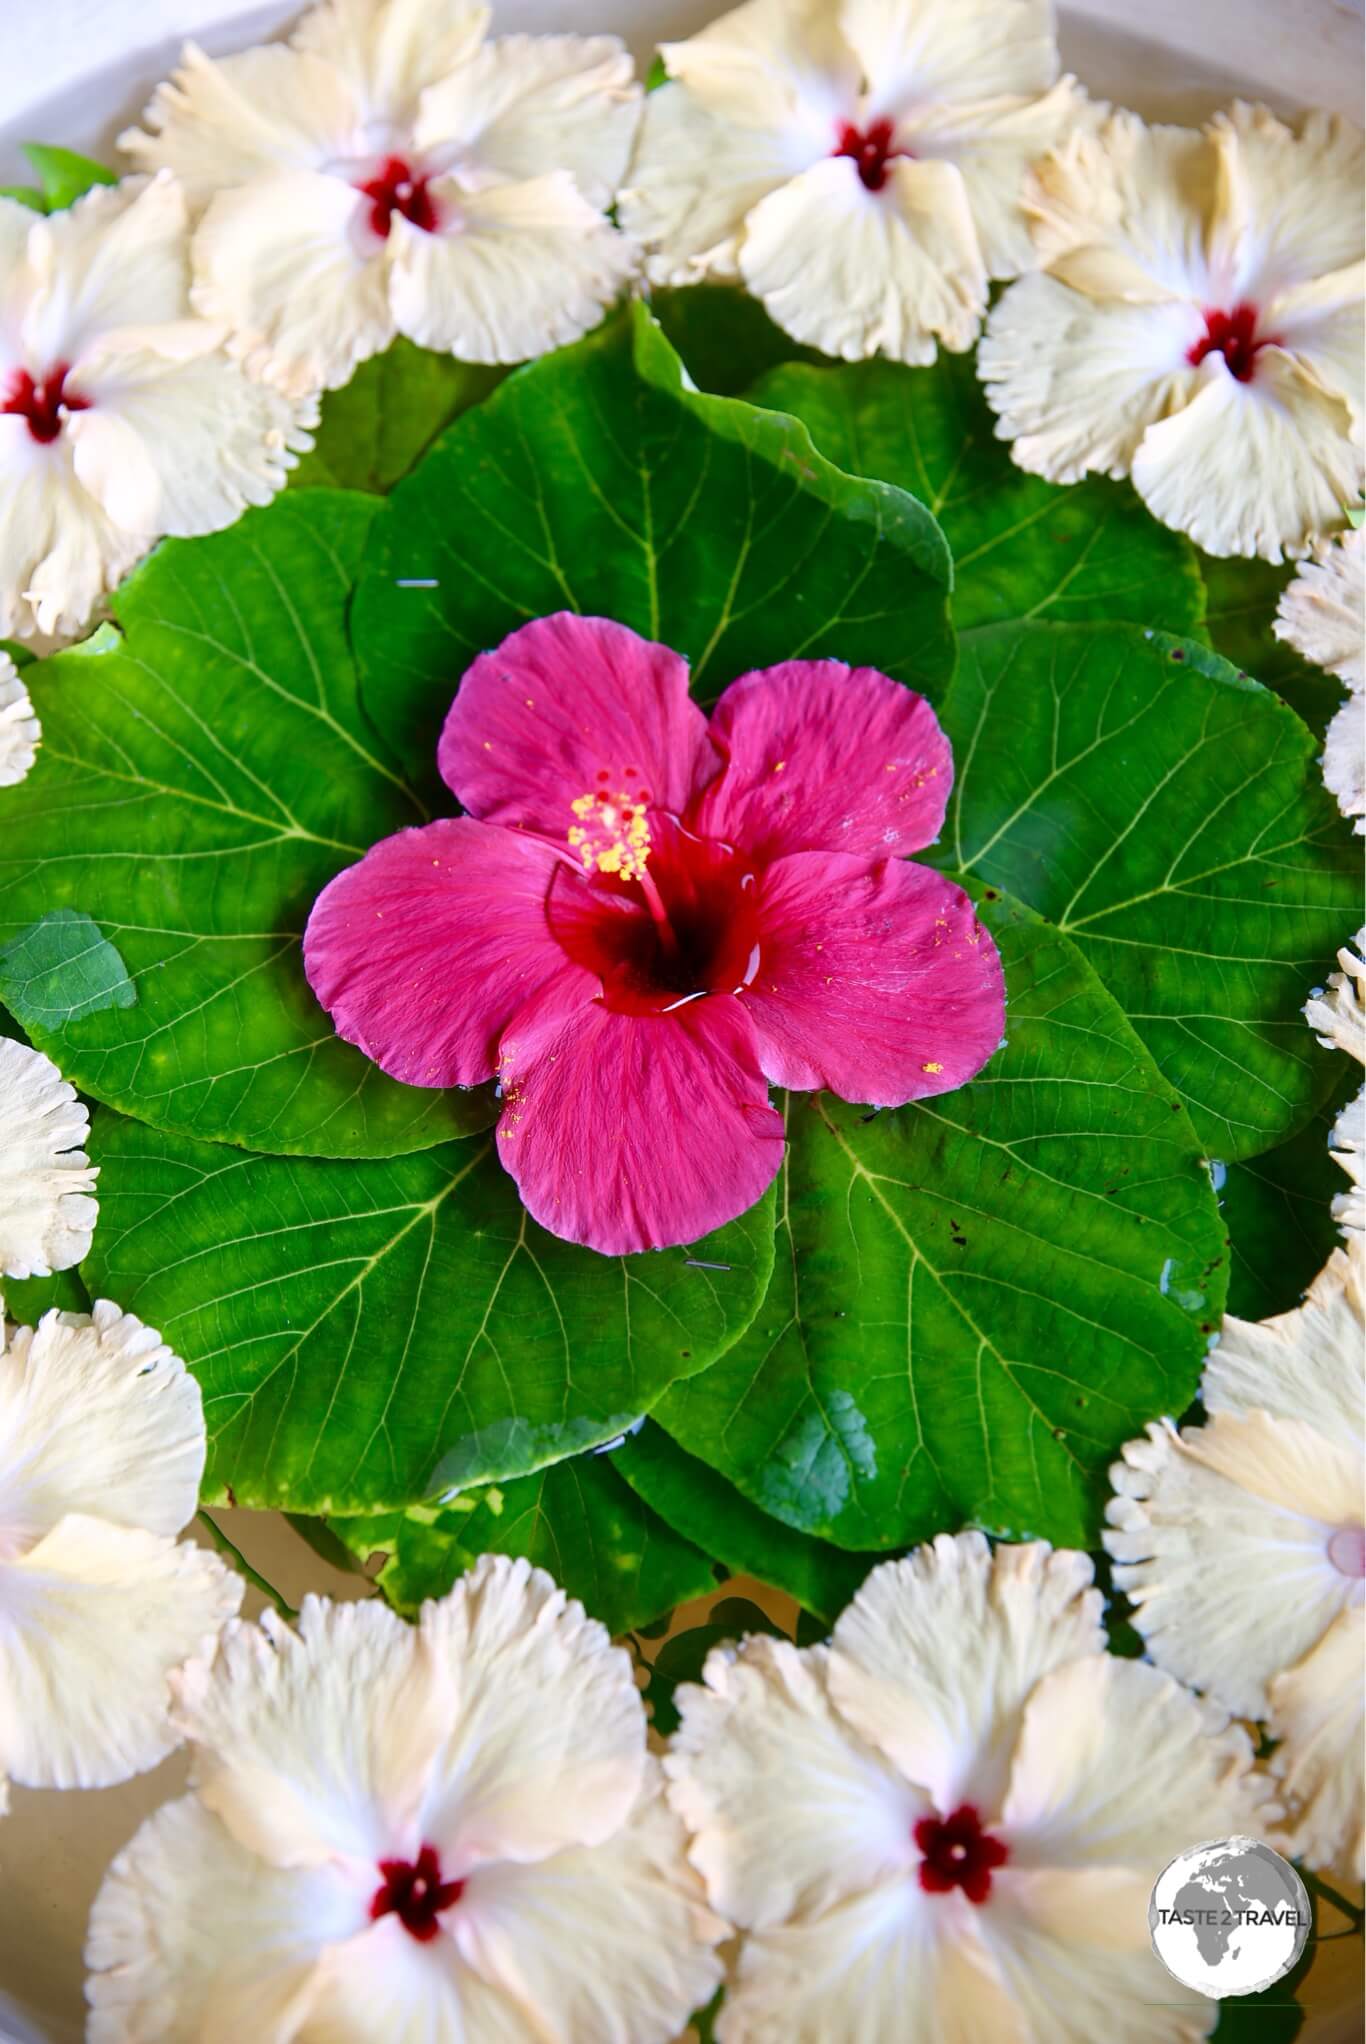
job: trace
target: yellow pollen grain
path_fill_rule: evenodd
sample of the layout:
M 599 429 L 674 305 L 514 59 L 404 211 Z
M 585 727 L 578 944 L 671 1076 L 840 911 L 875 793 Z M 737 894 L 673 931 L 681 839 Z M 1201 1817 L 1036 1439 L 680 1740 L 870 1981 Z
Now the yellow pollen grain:
M 931 1074 L 938 1074 L 942 1072 L 944 1068 L 942 1062 L 936 1061 L 933 1061 L 922 1064 L 921 1068 L 924 1073 Z
M 780 760 L 774 766 L 772 770 L 774 774 L 778 774 L 786 770 L 787 762 L 784 760 Z
M 569 806 L 577 821 L 568 831 L 568 844 L 579 853 L 584 870 L 631 879 L 639 878 L 646 866 L 652 846 L 646 807 L 624 791 L 589 791 L 573 800 Z

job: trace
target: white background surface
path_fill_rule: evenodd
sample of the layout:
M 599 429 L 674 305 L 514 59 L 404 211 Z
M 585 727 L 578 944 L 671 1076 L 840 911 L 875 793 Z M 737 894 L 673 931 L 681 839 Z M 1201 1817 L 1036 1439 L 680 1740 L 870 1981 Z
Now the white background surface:
M 1093 91 L 1158 119 L 1198 119 L 1235 95 L 1262 98 L 1284 113 L 1319 104 L 1361 121 L 1362 0 L 1074 0 L 1061 15 L 1062 59 Z M 0 183 L 27 181 L 19 141 L 43 139 L 110 158 L 114 134 L 139 113 L 153 85 L 173 67 L 182 40 L 192 35 L 214 54 L 241 48 L 278 30 L 299 10 L 292 0 L 0 0 Z M 89 1906 L 103 1869 L 148 1812 L 180 1789 L 185 1761 L 176 1756 L 151 1776 L 93 1795 L 14 1792 L 12 1815 L 0 1823 L 0 2044 L 76 2044 L 82 2028 L 81 1943 Z M 726 0 L 495 0 L 495 24 L 502 29 L 616 31 L 626 36 L 644 65 L 660 36 L 685 35 L 725 9 Z M 281 1521 L 259 1515 L 227 1514 L 235 1539 L 293 1602 L 307 1589 L 354 1595 L 365 1586 L 326 1569 Z M 1314 2044 L 1360 2039 L 1360 2012 L 1314 2022 Z

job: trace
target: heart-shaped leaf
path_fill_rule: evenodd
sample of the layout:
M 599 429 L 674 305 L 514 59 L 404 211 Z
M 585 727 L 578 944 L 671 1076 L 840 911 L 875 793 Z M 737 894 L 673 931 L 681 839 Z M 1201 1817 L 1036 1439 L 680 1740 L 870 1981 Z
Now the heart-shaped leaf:
M 883 483 L 850 479 L 816 453 L 803 426 L 732 400 L 703 396 L 686 383 L 678 357 L 641 305 L 578 344 L 514 374 L 488 400 L 459 419 L 390 498 L 379 519 L 351 619 L 369 712 L 418 784 L 435 789 L 435 743 L 460 675 L 471 658 L 532 617 L 566 609 L 610 617 L 689 656 L 696 693 L 708 700 L 740 672 L 785 659 L 826 656 L 875 665 L 921 689 L 946 684 L 954 659 L 947 617 L 948 556 L 940 530 L 924 507 Z
M 320 887 L 381 837 L 426 817 L 361 714 L 344 624 L 346 605 L 376 501 L 335 491 L 278 499 L 215 537 L 165 543 L 113 599 L 120 631 L 106 626 L 84 645 L 27 669 L 26 680 L 44 725 L 44 742 L 29 777 L 0 794 L 0 992 L 66 1076 L 94 1097 L 163 1127 L 270 1151 L 379 1156 L 437 1142 L 489 1124 L 494 1106 L 487 1093 L 432 1092 L 397 1084 L 337 1036 L 303 976 L 299 937 Z M 90 1006 L 92 983 L 109 996 Z
M 1273 679 L 1309 708 L 1318 699 L 1293 678 L 1303 668 L 1269 637 L 1277 571 L 1207 562 L 1216 589 L 1220 635 L 1242 672 L 1194 647 L 1143 636 L 1133 625 L 1201 632 L 1205 597 L 1195 549 L 1154 521 L 1129 487 L 1096 477 L 1064 490 L 1018 470 L 1001 442 L 968 358 L 942 355 L 934 367 L 781 365 L 757 381 L 749 395 L 799 415 L 824 453 L 846 467 L 896 483 L 922 497 L 942 524 L 954 556 L 960 673 L 948 694 L 928 688 L 954 745 L 956 784 L 948 857 L 1070 929 L 1185 1099 L 1212 1154 L 1242 1158 L 1283 1140 L 1313 1112 L 1331 1078 L 1298 1014 L 1306 993 L 1360 917 L 1359 855 L 1321 787 L 1316 744 L 1273 698 L 1246 685 L 1251 656 L 1275 647 Z
M 327 1161 L 245 1155 L 102 1113 L 91 1138 L 100 1163 L 101 1220 L 83 1272 L 89 1286 L 158 1328 L 200 1379 L 210 1443 L 205 1492 L 212 1500 L 308 1513 L 349 1514 L 395 1509 L 529 1472 L 620 1434 L 677 1379 L 710 1363 L 748 1324 L 765 1290 L 772 1263 L 773 1193 L 695 1252 L 682 1249 L 611 1260 L 546 1234 L 529 1217 L 488 1141 L 464 1142 L 386 1160 Z
M 1096 1545 L 1108 1462 L 1147 1419 L 1188 1405 L 1221 1313 L 1228 1266 L 1225 1236 L 1191 1124 L 1118 1008 L 1069 941 L 1016 906 L 983 897 L 981 911 L 1006 964 L 1008 1043 L 976 1081 L 955 1093 L 872 1118 L 823 1096 L 791 1099 L 773 1281 L 749 1332 L 716 1366 L 666 1396 L 655 1413 L 674 1437 L 786 1524 L 855 1549 L 900 1546 L 962 1524 L 1074 1546 Z
M 1330 1207 L 1334 1197 L 1347 1191 L 1349 1181 L 1329 1153 L 1329 1135 L 1338 1112 L 1356 1090 L 1362 1075 L 1354 1062 L 1343 1059 L 1340 1083 L 1328 1102 L 1289 1142 L 1245 1161 L 1215 1168 L 1216 1184 L 1230 1241 L 1231 1259 L 1228 1311 L 1244 1319 L 1263 1320 L 1295 1308 L 1340 1240 Z
M 571 1456 L 531 1475 L 456 1496 L 445 1508 L 415 1508 L 406 1513 L 327 1522 L 362 1563 L 378 1549 L 389 1557 L 375 1578 L 389 1602 L 410 1617 L 425 1599 L 443 1596 L 481 1553 L 496 1552 L 524 1558 L 545 1569 L 616 1636 L 715 1588 L 716 1575 L 709 1557 L 642 1503 L 613 1467 L 613 1456 L 603 1453 Z

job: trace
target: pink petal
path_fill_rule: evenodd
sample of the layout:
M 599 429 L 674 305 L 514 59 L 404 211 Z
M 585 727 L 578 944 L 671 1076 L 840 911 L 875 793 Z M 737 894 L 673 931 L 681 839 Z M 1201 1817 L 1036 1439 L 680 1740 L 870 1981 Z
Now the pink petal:
M 1002 1042 L 1005 982 L 995 944 L 977 922 L 969 897 L 933 870 L 903 861 L 869 862 L 840 854 L 806 853 L 779 859 L 759 876 L 760 965 L 742 1000 L 753 1021 L 762 1068 L 772 1083 L 800 1090 L 829 1089 L 847 1100 L 890 1107 L 959 1087 L 978 1073 Z
M 502 1074 L 507 1104 L 498 1129 L 500 1155 L 534 1218 L 553 1234 L 613 1255 L 692 1242 L 744 1212 L 762 1196 L 783 1161 L 783 1122 L 769 1105 L 748 1019 L 734 996 L 705 996 L 667 1016 L 635 1016 L 592 1005 L 571 1017 L 542 1018 L 536 1001 L 502 1039 Z
M 759 859 L 819 849 L 869 856 L 903 856 L 932 843 L 941 828 L 953 779 L 952 752 L 932 709 L 922 697 L 876 670 L 829 661 L 792 661 L 741 677 L 721 696 L 711 719 L 711 738 L 728 763 L 695 805 L 693 827 L 729 841 Z
M 680 812 L 717 767 L 703 714 L 689 696 L 689 668 L 681 656 L 609 620 L 562 613 L 533 621 L 475 660 L 462 681 L 439 742 L 438 764 L 445 780 L 472 816 L 540 831 L 561 842 L 575 820 L 569 806 L 577 798 L 600 787 L 648 793 L 652 805 Z
M 545 904 L 561 854 L 542 840 L 460 817 L 385 838 L 326 887 L 315 903 L 304 935 L 305 974 L 341 1037 L 356 1044 L 390 1076 L 413 1085 L 435 1088 L 483 1083 L 496 1072 L 498 1038 L 509 1019 L 546 983 L 570 974 L 585 1001 L 598 991 L 592 976 L 569 965 L 547 926 Z

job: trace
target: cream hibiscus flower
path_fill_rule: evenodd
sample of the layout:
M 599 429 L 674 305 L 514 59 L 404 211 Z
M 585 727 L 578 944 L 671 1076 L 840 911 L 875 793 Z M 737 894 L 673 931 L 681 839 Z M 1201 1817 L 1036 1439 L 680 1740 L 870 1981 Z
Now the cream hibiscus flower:
M 1072 79 L 1059 80 L 1051 0 L 751 0 L 689 40 L 661 48 L 672 81 L 650 95 L 620 217 L 648 248 L 650 275 L 666 284 L 739 277 L 785 331 L 831 355 L 854 359 L 880 353 L 911 364 L 934 360 L 937 340 L 956 352 L 972 346 L 986 308 L 988 279 L 1015 276 L 1034 260 L 1018 199 L 1026 166 L 1060 141 L 1086 102 Z
M 1302 562 L 1281 596 L 1273 631 L 1305 658 L 1345 680 L 1350 694 L 1327 728 L 1323 778 L 1343 814 L 1356 819 L 1356 834 L 1366 834 L 1366 631 L 1366 533 L 1357 528 L 1315 548 L 1314 559 Z
M 1151 1951 L 1147 1913 L 1152 1881 L 1178 1849 L 1244 1828 L 1267 1784 L 1253 1782 L 1249 1740 L 1154 1667 L 1108 1656 L 1089 1558 L 1033 1544 L 991 1550 L 980 1534 L 946 1536 L 872 1572 L 825 1647 L 803 1650 L 763 1637 L 711 1653 L 701 1686 L 678 1691 L 682 1720 L 666 1770 L 713 1905 L 747 1932 L 716 2030 L 722 2044 L 1065 2044 L 1155 2044 L 1203 2037 L 1213 2025 L 1215 2005 L 1173 2004 L 1169 1980 Z
M 208 1650 L 241 1601 L 242 1583 L 213 1556 L 174 1537 L 195 1513 L 206 1446 L 198 1385 L 157 1334 L 107 1301 L 98 1301 L 91 1316 L 50 1311 L 35 1328 L 0 1326 L 0 1775 L 32 1787 L 99 1787 L 151 1767 L 180 1742 L 168 1716 L 170 1672 Z
M 25 777 L 33 764 L 41 737 L 40 726 L 27 690 L 13 662 L 7 654 L 0 652 L 0 788 L 17 784 Z
M 92 1193 L 99 1173 L 83 1149 L 89 1134 L 89 1115 L 73 1088 L 45 1055 L 7 1036 L 0 1036 L 0 1273 L 16 1279 L 46 1276 L 79 1263 L 89 1250 L 99 1209 Z
M 1362 1309 L 1366 1248 L 1360 1237 L 1332 1257 L 1298 1309 L 1258 1325 L 1227 1317 L 1201 1387 L 1207 1423 L 1178 1432 L 1169 1422 L 1155 1423 L 1114 1468 L 1106 1547 L 1115 1561 L 1114 1580 L 1135 1605 L 1135 1621 L 1155 1662 L 1239 1715 L 1263 1721 L 1278 1744 L 1270 1762 L 1289 1808 L 1283 1838 L 1309 1864 L 1363 1877 L 1363 1659 L 1366 1655 L 1366 1534 L 1363 1530 L 1363 1487 L 1366 1482 L 1366 1326 Z
M 1263 109 L 1237 105 L 1199 131 L 1146 126 L 1131 113 L 1114 113 L 1099 130 L 1078 132 L 1030 174 L 1025 201 L 1043 271 L 1011 286 L 991 315 L 978 365 L 1017 465 L 1061 483 L 1094 471 L 1131 478 L 1153 514 L 1215 555 L 1303 554 L 1316 534 L 1336 529 L 1362 486 L 1362 138 L 1332 118 L 1311 114 L 1298 136 Z
M 233 345 L 254 373 L 289 392 L 338 386 L 400 332 L 421 345 L 479 362 L 516 362 L 573 340 L 594 326 L 636 268 L 635 249 L 606 216 L 631 150 L 641 97 L 627 52 L 616 37 L 512 36 L 485 41 L 490 10 L 459 0 L 329 0 L 303 17 L 288 45 L 269 45 L 213 63 L 191 44 L 176 75 L 120 144 L 142 166 L 170 165 L 204 214 L 195 239 L 195 307 L 233 328 Z
M 231 1627 L 214 1666 L 190 1669 L 180 1681 L 178 1719 L 193 1741 L 193 1794 L 161 1810 L 114 1863 L 94 1905 L 88 1943 L 91 2044 L 128 2044 L 148 2036 L 248 2038 L 260 2044 L 443 2044 L 476 2037 L 491 2044 L 665 2044 L 713 1991 L 721 1970 L 711 1948 L 721 1931 L 683 1860 L 681 1829 L 664 1800 L 629 1659 L 541 1570 L 488 1555 L 412 1628 L 375 1602 L 341 1607 L 306 1598 L 296 1633 L 267 1613 L 261 1627 Z
M 221 352 L 223 330 L 190 316 L 187 218 L 184 195 L 168 176 L 96 188 L 65 212 L 42 218 L 0 197 L 0 635 L 23 637 L 77 632 L 100 600 L 159 537 L 203 535 L 232 523 L 247 505 L 265 502 L 282 486 L 297 450 L 310 446 L 299 410 L 251 383 Z

